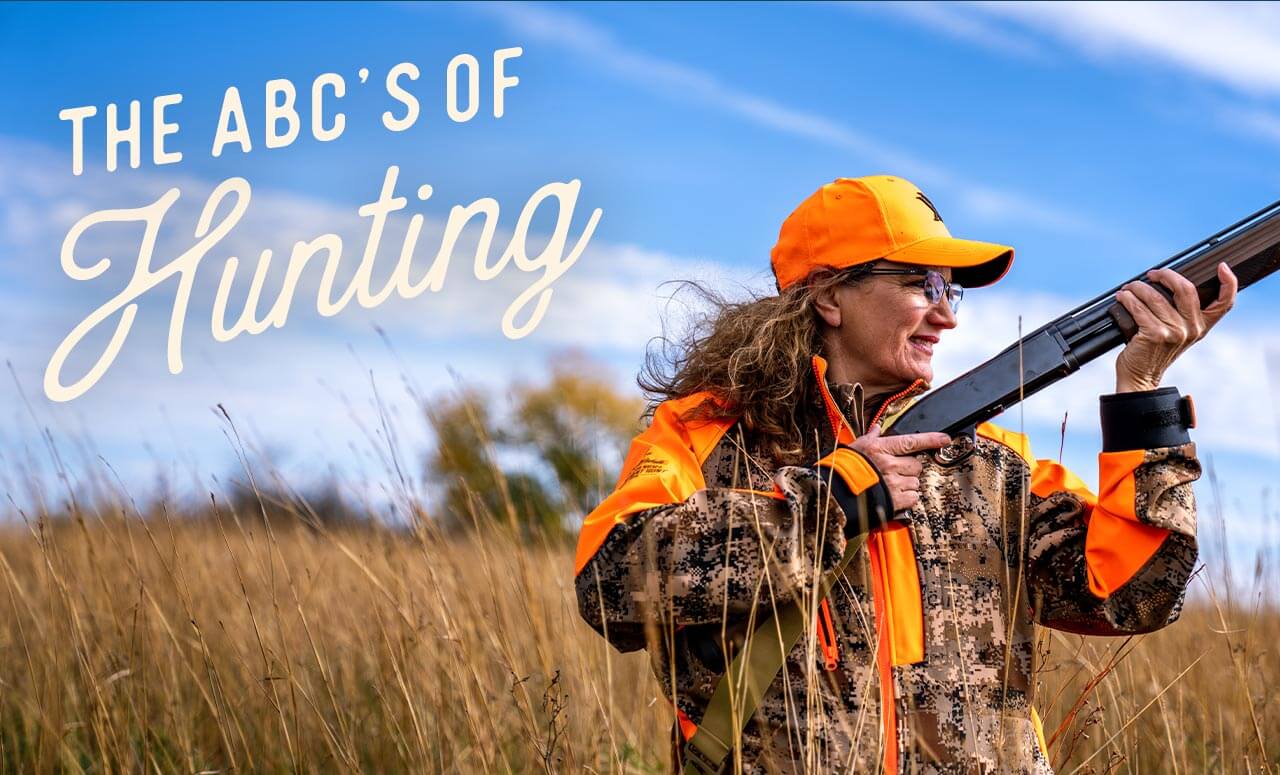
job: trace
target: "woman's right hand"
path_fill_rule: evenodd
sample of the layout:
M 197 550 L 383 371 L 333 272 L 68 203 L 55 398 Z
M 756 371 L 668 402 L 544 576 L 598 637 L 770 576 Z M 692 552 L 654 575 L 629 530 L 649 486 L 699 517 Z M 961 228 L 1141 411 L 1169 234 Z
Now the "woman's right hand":
M 920 452 L 944 447 L 951 443 L 951 439 L 946 433 L 934 432 L 885 437 L 881 436 L 880 428 L 876 426 L 855 440 L 850 446 L 869 460 L 878 469 L 889 492 L 895 513 L 911 508 L 920 501 L 920 476 L 923 463 L 914 456 Z

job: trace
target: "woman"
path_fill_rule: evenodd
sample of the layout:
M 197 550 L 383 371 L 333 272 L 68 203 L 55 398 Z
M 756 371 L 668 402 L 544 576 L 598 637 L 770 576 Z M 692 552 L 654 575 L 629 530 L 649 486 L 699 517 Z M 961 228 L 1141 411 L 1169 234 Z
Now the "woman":
M 647 430 L 634 440 L 616 489 L 584 522 L 575 568 L 581 615 L 622 651 L 647 648 L 655 674 L 677 711 L 676 765 L 714 771 L 725 748 L 745 771 L 1051 772 L 1032 698 L 1033 624 L 1100 636 L 1148 632 L 1176 620 L 1196 555 L 1193 483 L 1200 471 L 1176 389 L 1157 389 L 1166 367 L 1224 315 L 1234 302 L 1236 278 L 1222 265 L 1220 298 L 1202 312 L 1191 283 L 1168 269 L 1149 276 L 1173 291 L 1173 304 L 1147 283 L 1131 283 L 1117 295 L 1140 329 L 1117 358 L 1117 394 L 1103 397 L 1099 496 L 1059 464 L 1032 458 L 1025 438 L 987 423 L 979 427 L 974 453 L 948 466 L 932 453 L 952 441 L 937 432 L 884 438 L 879 432 L 930 385 L 932 351 L 951 327 L 964 288 L 989 285 L 1004 275 L 1013 259 L 1008 247 L 952 238 L 931 201 L 905 179 L 877 176 L 836 181 L 821 188 L 786 219 L 771 258 L 780 294 L 741 304 L 720 303 L 665 369 L 654 363 L 641 385 L 662 399 Z M 705 744 L 708 702 L 748 632 L 779 610 L 778 601 L 807 601 L 813 635 L 797 641 L 749 719 L 734 720 L 722 750 Z

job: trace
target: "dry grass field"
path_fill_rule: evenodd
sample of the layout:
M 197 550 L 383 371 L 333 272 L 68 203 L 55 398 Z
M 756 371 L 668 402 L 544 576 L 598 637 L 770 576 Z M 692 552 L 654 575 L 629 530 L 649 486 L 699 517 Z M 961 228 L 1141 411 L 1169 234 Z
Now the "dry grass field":
M 328 490 L 304 498 L 271 465 L 252 462 L 239 446 L 244 480 L 193 504 L 162 497 L 138 505 L 102 462 L 86 456 L 87 477 L 66 474 L 59 451 L 51 448 L 60 480 L 85 484 L 57 493 L 42 491 L 35 464 L 5 461 L 9 506 L 0 516 L 0 773 L 461 772 L 662 772 L 668 770 L 671 712 L 642 653 L 619 655 L 579 618 L 571 577 L 573 544 L 550 517 L 594 502 L 612 479 L 581 439 L 599 433 L 600 416 L 609 415 L 613 445 L 632 435 L 638 405 L 563 370 L 550 385 L 525 389 L 515 442 L 532 445 L 549 467 L 570 473 L 557 496 L 497 468 L 483 396 L 469 392 L 431 403 L 427 416 L 439 441 L 426 469 L 444 518 L 428 518 L 399 461 L 409 457 L 389 446 L 388 472 L 403 527 L 392 528 Z M 1201 505 L 1202 568 L 1181 621 L 1159 633 L 1132 638 L 1089 638 L 1041 630 L 1037 705 L 1056 769 L 1064 773 L 1269 773 L 1280 767 L 1280 714 L 1271 688 L 1280 678 L 1280 616 L 1272 594 L 1280 571 L 1274 539 L 1257 548 L 1253 578 L 1233 580 L 1223 558 L 1230 533 L 1218 504 L 1225 502 L 1210 472 L 1211 503 Z M 540 505 L 517 528 L 516 496 Z M 22 489 L 37 508 L 19 508 L 13 494 Z
M 570 577 L 571 549 L 562 543 L 516 540 L 496 528 L 457 538 L 379 528 L 313 528 L 214 507 L 202 520 L 158 511 L 142 516 L 120 507 L 76 510 L 60 520 L 32 520 L 3 530 L 0 545 L 0 769 L 6 772 L 391 772 L 649 772 L 666 770 L 669 711 L 642 656 L 613 653 L 577 616 Z M 1039 699 L 1055 762 L 1061 772 L 1266 772 L 1277 763 L 1279 721 L 1270 688 L 1279 676 L 1280 616 L 1218 601 L 1197 603 L 1169 630 L 1136 639 L 1089 639 L 1046 633 Z
M 270 529 L 226 516 L 221 523 L 179 526 L 167 521 L 75 522 L 8 531 L 0 542 L 0 573 L 5 577 L 0 637 L 0 768 L 8 772 L 91 771 L 117 772 L 324 771 L 488 771 L 661 769 L 664 718 L 641 660 L 616 658 L 578 619 L 569 580 L 567 551 L 496 538 L 444 542 L 376 529 L 320 533 L 299 527 Z

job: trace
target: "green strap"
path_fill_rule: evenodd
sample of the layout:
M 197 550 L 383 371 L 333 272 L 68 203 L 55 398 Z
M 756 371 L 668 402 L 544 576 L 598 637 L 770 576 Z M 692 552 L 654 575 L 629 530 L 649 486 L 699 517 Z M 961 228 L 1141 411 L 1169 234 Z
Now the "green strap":
M 753 716 L 764 693 L 783 669 L 787 656 L 804 634 L 810 622 L 801 605 L 783 605 L 775 617 L 765 616 L 732 661 L 717 685 L 694 735 L 683 746 L 684 775 L 717 775 L 725 770 L 736 736 Z M 819 599 L 824 599 L 832 586 L 865 543 L 867 536 L 862 534 L 848 541 L 845 553 L 835 568 L 819 579 Z

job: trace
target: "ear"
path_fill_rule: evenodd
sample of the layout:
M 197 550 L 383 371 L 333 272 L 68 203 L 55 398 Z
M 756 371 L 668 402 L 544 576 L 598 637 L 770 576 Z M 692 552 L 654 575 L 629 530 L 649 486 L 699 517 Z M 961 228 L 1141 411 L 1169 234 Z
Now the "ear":
M 842 312 L 837 294 L 842 286 L 836 285 L 831 285 L 817 292 L 814 297 L 813 306 L 822 320 L 829 326 L 833 328 L 839 328 L 842 322 Z

